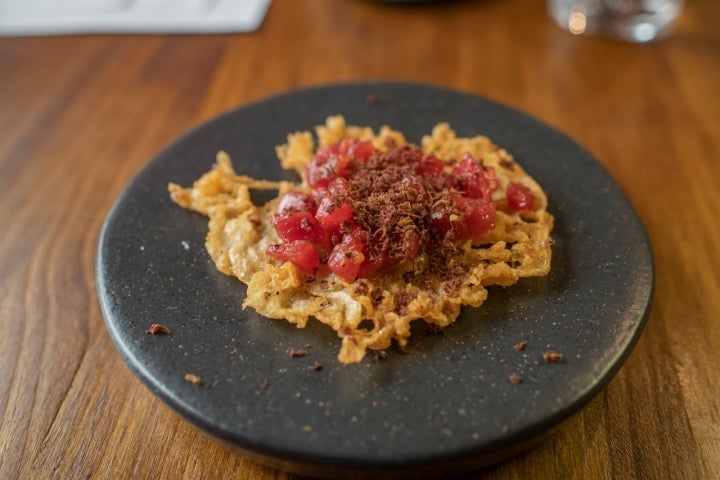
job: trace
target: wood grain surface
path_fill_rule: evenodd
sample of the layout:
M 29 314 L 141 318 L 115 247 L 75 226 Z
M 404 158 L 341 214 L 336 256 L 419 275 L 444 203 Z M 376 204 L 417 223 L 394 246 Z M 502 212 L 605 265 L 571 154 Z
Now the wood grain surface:
M 547 17 L 541 0 L 456 0 L 430 4 L 394 5 L 358 0 L 274 0 L 260 31 L 236 35 L 101 35 L 0 39 L 0 478 L 208 478 L 275 479 L 300 478 L 249 461 L 221 447 L 183 421 L 140 384 L 121 360 L 105 329 L 96 294 L 94 269 L 99 230 L 111 204 L 135 173 L 175 137 L 204 120 L 240 104 L 297 87 L 350 80 L 377 79 L 421 81 L 486 96 L 535 115 L 576 139 L 595 155 L 626 192 L 649 232 L 656 263 L 655 295 L 648 324 L 631 357 L 610 384 L 583 411 L 542 444 L 510 460 L 470 475 L 493 479 L 556 478 L 589 479 L 720 478 L 720 80 L 720 1 L 689 0 L 671 36 L 653 44 L 637 45 L 595 37 L 576 37 L 558 29 Z

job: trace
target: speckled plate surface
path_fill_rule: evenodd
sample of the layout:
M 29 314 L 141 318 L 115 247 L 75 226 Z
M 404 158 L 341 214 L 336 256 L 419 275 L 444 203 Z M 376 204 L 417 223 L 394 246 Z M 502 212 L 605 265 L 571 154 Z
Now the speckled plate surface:
M 358 83 L 299 90 L 243 106 L 207 122 L 177 140 L 135 177 L 110 211 L 100 238 L 97 268 L 99 298 L 110 335 L 130 368 L 153 392 L 189 422 L 246 455 L 276 467 L 314 475 L 390 476 L 399 472 L 429 476 L 463 472 L 503 459 L 530 445 L 585 405 L 616 373 L 639 336 L 650 305 L 654 275 L 650 245 L 640 220 L 615 182 L 592 156 L 570 139 L 537 120 L 486 99 L 430 86 L 396 83 Z M 546 278 L 524 279 L 511 288 L 491 288 L 488 300 L 480 309 L 468 309 L 441 335 L 429 335 L 418 323 L 406 355 L 393 351 L 380 363 L 370 355 L 360 364 L 344 366 L 335 360 L 340 341 L 332 330 L 313 321 L 305 330 L 242 309 L 245 285 L 218 272 L 205 251 L 206 219 L 172 204 L 166 189 L 169 181 L 187 185 L 212 167 L 217 150 L 227 150 L 239 172 L 258 178 L 294 179 L 294 174 L 280 170 L 273 148 L 291 132 L 310 129 L 338 112 L 352 124 L 395 127 L 415 143 L 439 121 L 448 121 L 463 137 L 483 133 L 511 152 L 548 192 L 550 210 L 556 217 L 552 271 Z M 145 335 L 152 323 L 165 323 L 173 332 L 169 335 Z M 545 363 L 542 354 L 550 349 L 564 354 L 565 362 Z M 201 378 L 200 385 L 184 380 L 187 372 Z M 307 351 L 303 358 L 290 358 L 290 349 Z M 521 375 L 523 383 L 510 383 L 511 374 Z M 520 352 L 512 347 L 525 340 L 528 346 Z

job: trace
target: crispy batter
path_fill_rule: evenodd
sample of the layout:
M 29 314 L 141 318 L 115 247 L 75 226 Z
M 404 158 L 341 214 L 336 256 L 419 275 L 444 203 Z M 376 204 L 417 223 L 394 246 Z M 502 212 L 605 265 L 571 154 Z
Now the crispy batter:
M 512 285 L 523 277 L 546 275 L 550 269 L 553 217 L 546 211 L 547 199 L 539 185 L 517 164 L 509 153 L 493 144 L 487 137 L 459 138 L 447 123 L 440 123 L 420 144 L 426 153 L 433 152 L 448 163 L 448 170 L 467 152 L 495 169 L 501 186 L 492 196 L 497 208 L 494 227 L 481 238 L 459 244 L 457 256 L 448 260 L 461 267 L 447 266 L 452 275 L 439 275 L 432 269 L 417 269 L 424 258 L 370 278 L 348 283 L 329 271 L 310 279 L 289 262 L 279 261 L 264 254 L 269 245 L 278 243 L 279 239 L 272 225 L 272 217 L 280 196 L 290 190 L 310 191 L 304 180 L 305 168 L 317 149 L 311 132 L 300 132 L 288 135 L 287 143 L 276 148 L 282 167 L 296 170 L 304 181 L 300 184 L 262 181 L 236 174 L 226 153 L 219 152 L 214 168 L 187 189 L 171 183 L 169 189 L 172 199 L 182 206 L 209 217 L 209 230 L 206 240 L 207 249 L 220 271 L 235 276 L 248 285 L 245 305 L 270 318 L 284 319 L 303 328 L 311 316 L 334 329 L 343 342 L 337 358 L 343 363 L 361 362 L 367 349 L 384 350 L 394 341 L 404 348 L 410 335 L 410 323 L 418 318 L 441 329 L 455 321 L 463 305 L 478 307 L 487 299 L 487 285 Z M 350 136 L 372 141 L 378 149 L 408 144 L 403 134 L 383 126 L 376 135 L 370 128 L 346 126 L 343 116 L 328 117 L 325 125 L 316 128 L 317 148 Z M 531 210 L 513 212 L 506 207 L 505 188 L 510 181 L 522 183 L 533 192 L 535 201 Z M 278 197 L 262 206 L 252 204 L 249 189 L 278 189 Z

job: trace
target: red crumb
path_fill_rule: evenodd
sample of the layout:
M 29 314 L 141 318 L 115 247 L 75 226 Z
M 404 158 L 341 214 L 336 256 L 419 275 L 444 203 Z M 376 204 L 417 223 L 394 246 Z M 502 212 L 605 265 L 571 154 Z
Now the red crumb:
M 523 341 L 513 346 L 514 350 L 519 351 L 521 351 L 525 349 L 527 345 L 528 342 L 527 341 Z
M 511 383 L 516 384 L 522 383 L 523 380 L 521 376 L 517 374 L 511 374 L 508 379 Z

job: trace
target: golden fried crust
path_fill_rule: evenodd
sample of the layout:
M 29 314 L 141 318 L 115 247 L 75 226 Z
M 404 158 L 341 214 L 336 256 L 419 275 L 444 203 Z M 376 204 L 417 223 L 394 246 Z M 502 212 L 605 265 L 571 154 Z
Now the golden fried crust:
M 421 140 L 422 149 L 450 162 L 448 169 L 467 152 L 495 169 L 501 186 L 492 196 L 497 208 L 494 227 L 481 238 L 460 245 L 457 261 L 472 266 L 447 279 L 421 273 L 415 268 L 422 259 L 370 278 L 348 282 L 325 269 L 310 279 L 290 263 L 274 259 L 264 254 L 269 245 L 280 242 L 272 225 L 272 216 L 280 196 L 290 190 L 310 191 L 304 180 L 305 167 L 317 150 L 311 132 L 300 132 L 288 135 L 287 143 L 276 148 L 282 168 L 297 170 L 304 182 L 298 184 L 262 181 L 236 174 L 227 155 L 220 151 L 214 167 L 187 189 L 171 183 L 169 189 L 173 201 L 210 218 L 205 247 L 221 272 L 235 276 L 248 285 L 244 305 L 267 317 L 286 320 L 303 328 L 311 316 L 334 329 L 343 341 L 337 358 L 343 363 L 361 362 L 368 349 L 386 349 L 394 341 L 404 347 L 410 335 L 410 322 L 420 319 L 442 328 L 455 321 L 463 305 L 478 307 L 487 299 L 487 285 L 512 285 L 523 277 L 546 275 L 550 270 L 553 217 L 547 211 L 547 197 L 538 184 L 517 164 L 509 153 L 493 144 L 488 137 L 458 138 L 448 124 L 442 123 Z M 317 127 L 318 148 L 350 136 L 372 141 L 377 148 L 408 143 L 401 133 L 384 126 L 376 135 L 370 128 L 346 126 L 343 116 L 328 117 L 325 125 Z M 505 188 L 509 182 L 520 182 L 533 192 L 535 201 L 531 210 L 514 212 L 506 208 Z M 252 204 L 249 189 L 278 189 L 278 197 L 262 206 Z

